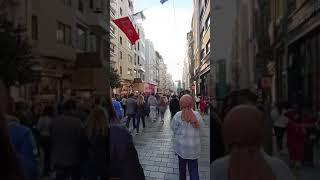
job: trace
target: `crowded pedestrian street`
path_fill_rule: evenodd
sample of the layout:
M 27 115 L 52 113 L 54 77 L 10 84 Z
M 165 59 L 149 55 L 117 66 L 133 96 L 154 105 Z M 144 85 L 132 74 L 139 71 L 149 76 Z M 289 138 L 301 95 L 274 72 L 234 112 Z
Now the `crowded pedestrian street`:
M 173 148 L 173 143 L 174 139 L 172 131 L 170 128 L 170 113 L 168 109 L 165 114 L 165 119 L 163 124 L 158 121 L 154 123 L 146 119 L 146 128 L 142 130 L 142 133 L 137 135 L 133 132 L 135 146 L 138 152 L 140 162 L 142 165 L 147 180 L 179 180 L 179 175 L 178 158 L 175 154 Z M 199 172 L 200 180 L 209 180 L 210 174 L 209 162 L 210 152 L 209 146 L 210 141 L 209 132 L 210 131 L 209 127 L 209 116 L 205 115 L 203 119 L 205 123 L 205 127 L 203 132 L 201 132 L 201 153 L 199 161 Z

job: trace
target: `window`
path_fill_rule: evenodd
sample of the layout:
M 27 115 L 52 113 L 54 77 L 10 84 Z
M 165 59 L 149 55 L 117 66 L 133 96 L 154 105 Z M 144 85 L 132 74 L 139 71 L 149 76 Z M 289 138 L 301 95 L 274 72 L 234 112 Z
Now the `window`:
M 139 41 L 137 45 L 139 45 L 137 47 L 139 52 L 140 48 Z
M 122 16 L 123 12 L 122 13 L 122 8 L 120 6 L 120 16 Z
M 85 28 L 79 25 L 77 27 L 77 44 L 79 49 L 85 51 L 87 47 L 87 33 Z
M 200 20 L 201 22 L 204 12 L 204 7 L 202 7 L 200 15 Z
M 128 72 L 127 73 L 128 75 L 132 75 L 132 69 L 128 68 Z
M 132 49 L 131 43 L 128 41 L 127 44 L 128 44 L 128 48 L 131 49 Z
M 115 52 L 115 48 L 114 50 L 115 46 L 113 43 L 110 43 L 110 51 L 114 53 Z
M 138 65 L 140 65 L 140 57 L 138 55 Z
M 120 35 L 120 43 L 122 46 L 122 37 Z
M 210 27 L 210 13 L 208 17 L 207 16 L 206 24 L 205 25 L 208 30 Z
M 113 35 L 115 35 L 115 28 L 111 23 L 110 25 L 110 33 Z
M 71 4 L 72 0 L 62 0 L 63 4 L 67 6 L 70 6 L 71 8 L 72 2 Z
M 97 37 L 93 34 L 91 34 L 90 37 L 90 51 L 92 52 L 96 52 L 97 50 L 97 45 L 96 47 L 97 43 Z
M 205 51 L 205 49 L 202 49 L 200 56 L 200 60 L 203 60 Z
M 94 5 L 94 4 L 93 0 L 90 0 L 90 8 L 93 9 Z
M 131 64 L 132 62 L 132 56 L 128 55 L 128 60 Z
M 124 58 L 123 57 L 123 54 L 121 50 L 120 52 L 120 59 Z
M 205 5 L 207 8 L 208 1 L 209 0 L 205 0 Z
M 122 74 L 122 66 L 120 66 L 120 74 Z
M 206 53 L 207 55 L 210 51 L 210 40 L 206 45 Z
M 204 26 L 201 31 L 200 38 L 201 40 L 204 34 Z
M 32 16 L 32 39 L 34 40 L 38 40 L 38 21 L 37 16 L 33 15 Z
M 59 43 L 67 45 L 71 45 L 71 30 L 70 26 L 64 24 L 60 22 L 58 22 L 57 32 L 56 36 L 58 44 Z
M 84 11 L 84 7 L 83 0 L 78 0 L 78 9 L 81 13 L 82 12 Z

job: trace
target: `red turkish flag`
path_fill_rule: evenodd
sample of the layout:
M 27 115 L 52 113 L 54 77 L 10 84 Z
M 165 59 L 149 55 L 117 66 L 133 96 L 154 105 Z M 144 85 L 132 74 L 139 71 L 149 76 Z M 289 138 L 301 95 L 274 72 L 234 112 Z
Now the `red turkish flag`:
M 132 46 L 133 45 L 134 45 L 137 40 L 139 40 L 139 36 L 136 31 L 132 23 L 129 18 L 130 17 L 125 17 L 121 18 L 112 20 L 120 29 L 120 30 L 124 32 L 128 39 L 130 40 Z

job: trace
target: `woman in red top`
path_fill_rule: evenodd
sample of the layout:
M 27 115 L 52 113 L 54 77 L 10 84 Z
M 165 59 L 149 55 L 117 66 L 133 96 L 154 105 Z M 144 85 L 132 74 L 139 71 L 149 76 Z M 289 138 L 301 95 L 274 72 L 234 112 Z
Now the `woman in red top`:
M 304 156 L 304 148 L 305 132 L 304 128 L 302 124 L 302 120 L 301 113 L 300 113 L 296 110 L 292 110 L 287 113 L 287 116 L 289 120 L 288 122 L 287 129 L 287 147 L 288 147 L 290 163 L 296 167 L 300 167 L 302 160 L 303 162 Z
M 201 115 L 203 116 L 205 112 L 207 104 L 205 97 L 201 97 L 200 104 L 199 103 Z

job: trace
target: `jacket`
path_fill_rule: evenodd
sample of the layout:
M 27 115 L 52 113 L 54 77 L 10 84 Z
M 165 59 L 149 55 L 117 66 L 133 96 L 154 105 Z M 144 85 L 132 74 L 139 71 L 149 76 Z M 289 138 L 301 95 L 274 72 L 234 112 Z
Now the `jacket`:
M 112 101 L 113 107 L 117 115 L 118 120 L 119 119 L 122 119 L 123 115 L 121 108 L 121 103 L 119 101 L 113 100 Z
M 58 117 L 52 121 L 51 137 L 52 157 L 53 164 L 61 166 L 71 166 L 76 165 L 80 163 L 82 144 L 84 140 L 84 135 L 81 120 L 72 115 L 68 114 L 61 115 L 63 116 Z
M 134 98 L 131 97 L 127 99 L 126 104 L 126 111 L 127 115 L 131 115 L 136 114 L 136 104 L 137 106 L 136 101 Z
M 171 114 L 172 118 L 178 111 L 179 113 L 180 109 L 179 100 L 176 98 L 172 99 L 171 100 L 169 106 L 169 107 Z
M 16 153 L 23 173 L 27 178 L 28 179 L 32 180 L 37 179 L 38 173 L 38 166 L 36 156 L 36 148 L 34 140 L 32 133 L 30 129 L 24 126 L 19 124 L 19 120 L 16 118 L 12 116 L 6 116 L 7 123 L 9 135 L 10 140 Z
M 144 172 L 142 167 L 139 161 L 138 154 L 135 148 L 132 137 L 129 132 L 124 126 L 118 125 L 111 125 L 110 130 L 110 164 L 112 164 L 110 171 L 110 178 L 119 178 L 122 180 L 145 180 Z

